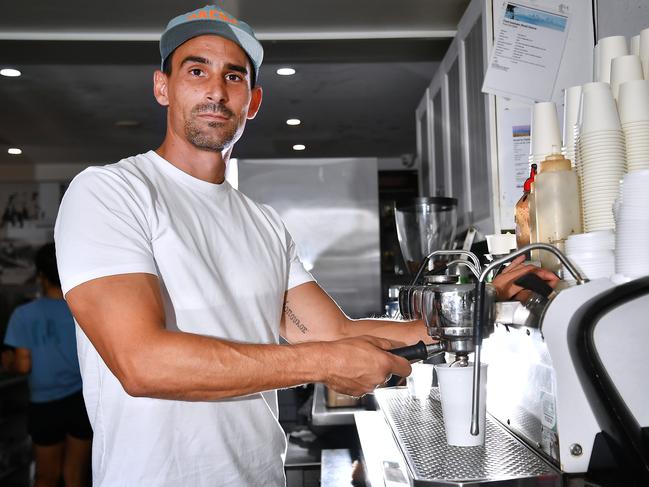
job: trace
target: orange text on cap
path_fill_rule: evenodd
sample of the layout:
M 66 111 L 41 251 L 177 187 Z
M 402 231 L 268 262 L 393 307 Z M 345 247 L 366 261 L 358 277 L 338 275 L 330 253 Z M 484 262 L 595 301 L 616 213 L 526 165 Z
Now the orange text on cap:
M 230 17 L 224 12 L 220 10 L 216 9 L 212 9 L 208 11 L 202 10 L 197 13 L 193 13 L 188 15 L 188 20 L 207 19 L 217 19 L 229 23 L 234 24 L 238 24 L 238 20 L 234 17 Z

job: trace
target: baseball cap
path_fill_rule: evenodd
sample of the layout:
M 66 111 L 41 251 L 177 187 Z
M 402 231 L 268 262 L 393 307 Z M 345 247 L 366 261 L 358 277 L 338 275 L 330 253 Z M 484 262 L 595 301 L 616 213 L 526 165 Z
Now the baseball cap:
M 226 12 L 222 9 L 213 5 L 208 5 L 202 8 L 180 15 L 172 19 L 168 24 L 160 39 L 161 70 L 168 56 L 179 46 L 190 39 L 202 35 L 215 35 L 223 37 L 232 41 L 239 45 L 249 58 L 254 71 L 254 79 L 258 78 L 259 69 L 263 59 L 263 48 L 249 25 Z

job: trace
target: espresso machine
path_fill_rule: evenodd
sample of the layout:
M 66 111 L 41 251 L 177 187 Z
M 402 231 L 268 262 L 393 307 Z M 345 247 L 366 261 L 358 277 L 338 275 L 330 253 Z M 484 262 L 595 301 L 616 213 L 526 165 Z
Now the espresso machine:
M 463 252 L 443 250 L 430 253 L 422 263 L 412 285 L 399 289 L 400 313 L 407 319 L 423 319 L 431 336 L 438 341 L 435 345 L 420 344 L 393 351 L 412 360 L 443 351 L 449 353 L 456 366 L 465 366 L 472 354 L 474 362 L 488 363 L 486 436 L 483 447 L 456 447 L 447 445 L 438 393 L 435 387 L 426 402 L 411 397 L 404 388 L 377 389 L 375 396 L 398 453 L 399 463 L 404 466 L 402 485 L 443 486 L 615 486 L 619 485 L 640 486 L 649 485 L 649 327 L 649 277 L 619 284 L 608 279 L 586 280 L 564 255 L 551 245 L 533 244 L 481 268 L 475 257 Z M 572 276 L 575 284 L 558 292 L 543 288 L 542 283 L 520 283 L 531 290 L 526 302 L 497 302 L 488 280 L 499 267 L 532 249 L 553 253 Z M 461 282 L 458 273 L 430 274 L 428 260 L 444 255 L 447 270 L 462 266 L 470 270 L 474 282 Z M 466 419 L 472 434 L 477 434 L 479 367 L 474 368 L 473 416 Z

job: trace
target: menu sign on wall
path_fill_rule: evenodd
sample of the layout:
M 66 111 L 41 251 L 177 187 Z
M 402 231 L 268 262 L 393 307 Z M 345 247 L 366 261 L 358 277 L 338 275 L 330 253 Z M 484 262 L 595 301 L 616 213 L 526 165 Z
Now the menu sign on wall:
M 499 159 L 505 162 L 500 167 L 499 175 L 500 213 L 500 223 L 501 229 L 511 229 L 515 228 L 514 215 L 514 206 L 523 193 L 523 183 L 528 178 L 530 169 L 529 152 L 531 137 L 531 111 L 528 106 L 514 102 L 498 105 L 499 128 L 498 135 Z
M 557 2 L 520 1 L 516 2 L 507 1 L 502 4 L 500 24 L 495 33 L 494 45 L 483 85 L 483 92 L 531 102 L 551 100 L 566 42 L 569 25 L 569 5 Z

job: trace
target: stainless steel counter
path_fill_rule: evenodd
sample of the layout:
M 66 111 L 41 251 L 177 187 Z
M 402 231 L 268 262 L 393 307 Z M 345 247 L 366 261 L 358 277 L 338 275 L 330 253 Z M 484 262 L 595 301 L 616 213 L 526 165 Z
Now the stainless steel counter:
M 326 406 L 325 385 L 317 383 L 314 386 L 314 391 L 312 407 L 312 424 L 318 426 L 354 425 L 354 413 L 365 410 L 365 407 L 351 407 L 329 408 Z
M 408 478 L 408 470 L 404 459 L 396 443 L 382 412 L 374 411 L 362 411 L 354 414 L 356 425 L 360 440 L 367 485 L 371 487 L 384 487 L 386 484 L 384 480 L 385 469 L 389 468 L 395 478 L 397 468 L 404 478 Z M 406 483 L 404 487 L 412 484 Z
M 475 487 L 485 485 L 494 486 L 538 486 L 551 487 L 560 486 L 562 481 L 561 473 L 509 433 L 492 418 L 488 416 L 485 446 L 478 447 L 454 447 L 446 444 L 441 408 L 435 388 L 427 400 L 421 401 L 410 397 L 404 387 L 377 390 L 375 394 L 382 414 L 370 417 L 365 413 L 357 413 L 356 420 L 370 485 L 374 487 L 381 486 L 386 472 L 398 475 L 398 470 L 405 471 L 409 481 L 402 485 L 427 486 L 450 486 Z

